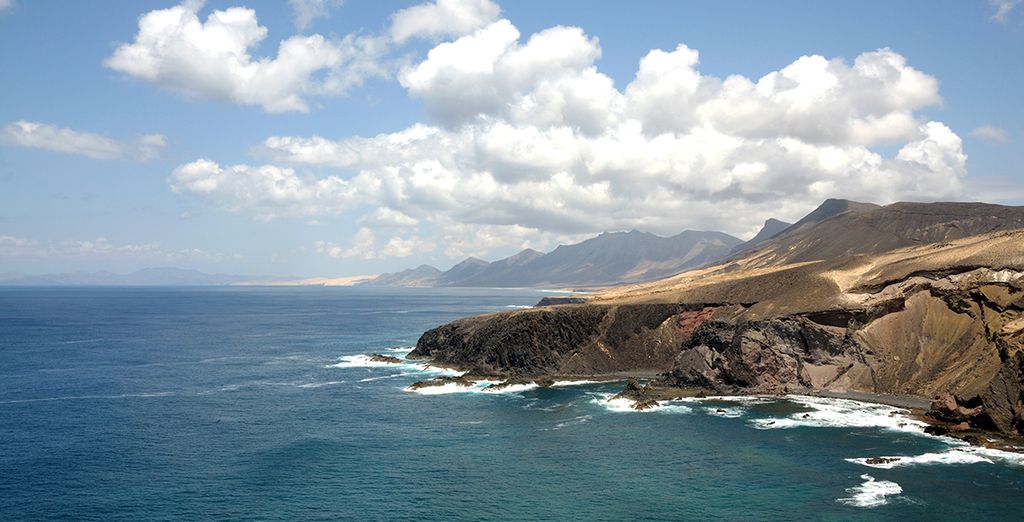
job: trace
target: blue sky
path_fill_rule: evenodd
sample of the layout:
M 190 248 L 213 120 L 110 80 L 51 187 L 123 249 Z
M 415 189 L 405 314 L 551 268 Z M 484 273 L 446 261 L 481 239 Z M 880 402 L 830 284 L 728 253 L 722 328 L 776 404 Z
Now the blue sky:
M 339 276 L 392 271 L 426 262 L 445 268 L 471 254 L 493 260 L 529 246 L 543 250 L 607 230 L 642 229 L 665 235 L 688 229 L 714 229 L 749 237 L 765 218 L 796 219 L 828 196 L 877 201 L 981 200 L 1007 204 L 1024 204 L 1024 123 L 1019 93 L 1024 76 L 1024 6 L 1016 2 L 563 2 L 460 0 L 396 3 L 318 0 L 283 2 L 0 2 L 0 248 L 0 272 L 37 273 L 175 265 L 213 272 L 300 276 Z

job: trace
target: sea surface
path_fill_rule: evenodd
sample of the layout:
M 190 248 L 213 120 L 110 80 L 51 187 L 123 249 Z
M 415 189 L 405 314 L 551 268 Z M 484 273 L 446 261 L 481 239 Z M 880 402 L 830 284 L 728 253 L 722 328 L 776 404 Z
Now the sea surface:
M 611 398 L 622 384 L 561 383 L 553 388 L 487 393 L 483 386 L 443 388 L 430 395 L 404 391 L 408 384 L 444 372 L 421 364 L 375 365 L 364 356 L 371 353 L 405 354 L 424 330 L 462 316 L 532 305 L 545 295 L 539 292 L 477 289 L 259 288 L 0 288 L 0 520 L 47 519 L 108 520 L 229 519 L 276 520 L 350 519 L 499 520 L 650 519 L 725 520 L 1021 520 L 1024 495 L 1024 462 L 1017 455 L 969 448 L 921 433 L 919 424 L 892 407 L 806 397 L 727 399 L 669 403 L 652 412 L 635 412 Z M 879 456 L 904 456 L 897 464 L 867 466 L 863 459 Z

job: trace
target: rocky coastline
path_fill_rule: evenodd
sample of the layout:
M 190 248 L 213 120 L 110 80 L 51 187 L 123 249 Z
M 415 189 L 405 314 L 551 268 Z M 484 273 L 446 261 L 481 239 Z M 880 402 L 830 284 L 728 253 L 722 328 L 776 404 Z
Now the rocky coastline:
M 470 378 L 543 385 L 557 379 L 645 378 L 645 382 L 628 381 L 620 395 L 642 409 L 674 397 L 707 395 L 793 394 L 835 396 L 907 407 L 935 426 L 934 430 L 980 444 L 995 435 L 1007 441 L 1024 441 L 1024 231 L 986 235 L 883 253 L 754 270 L 726 266 L 702 271 L 657 289 L 633 288 L 597 295 L 585 300 L 457 320 L 424 333 L 410 355 L 465 372 Z

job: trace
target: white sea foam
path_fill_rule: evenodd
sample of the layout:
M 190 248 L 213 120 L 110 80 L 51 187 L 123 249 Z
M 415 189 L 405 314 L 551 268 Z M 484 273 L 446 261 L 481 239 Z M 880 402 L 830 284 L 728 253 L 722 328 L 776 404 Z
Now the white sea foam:
M 704 409 L 707 414 L 727 418 L 736 418 L 743 417 L 747 412 L 746 408 L 738 407 L 725 407 L 705 406 Z
M 361 368 L 384 367 L 395 367 L 404 363 L 397 363 L 372 360 L 370 355 L 361 354 L 357 355 L 342 356 L 340 362 L 333 364 L 327 365 L 327 367 L 334 368 Z
M 0 404 L 11 404 L 76 400 L 113 400 L 135 398 L 146 398 L 174 396 L 175 392 L 166 391 L 168 392 L 158 392 L 136 393 L 109 395 L 91 395 L 51 397 L 27 399 L 17 399 L 0 401 Z
M 547 431 L 557 431 L 575 425 L 582 424 L 588 422 L 592 419 L 592 415 L 584 415 L 582 416 L 578 416 L 572 419 L 558 423 L 552 428 L 544 430 Z
M 370 377 L 358 380 L 359 383 L 372 382 L 382 380 L 387 380 L 406 376 L 413 375 L 413 373 L 399 373 L 397 374 L 393 374 L 381 376 L 374 377 Z
M 891 406 L 861 402 L 845 399 L 802 396 L 786 396 L 785 399 L 812 409 L 812 411 L 796 413 L 784 418 L 763 418 L 750 420 L 750 424 L 757 429 L 783 429 L 800 427 L 875 428 L 919 434 L 923 434 L 926 423 L 909 417 L 909 411 Z
M 485 388 L 481 390 L 483 393 L 506 394 L 518 393 L 538 388 L 539 386 L 535 383 L 525 383 L 523 384 L 513 384 L 496 388 Z
M 336 385 L 343 384 L 348 381 L 327 381 L 325 382 L 316 382 L 300 384 L 297 386 L 300 388 L 308 388 L 306 389 L 315 388 L 319 388 L 323 387 Z
M 393 362 L 375 361 L 371 359 L 371 355 L 365 354 L 353 355 L 342 356 L 339 362 L 324 366 L 327 368 L 394 368 L 409 371 L 429 374 L 454 376 L 461 375 L 461 371 L 432 365 L 428 363 L 416 361 L 402 360 L 399 362 Z
M 661 401 L 655 406 L 641 410 L 636 410 L 634 407 L 635 401 L 625 398 L 616 398 L 615 394 L 607 393 L 597 393 L 592 400 L 592 402 L 601 406 L 609 411 L 621 413 L 636 412 L 685 413 L 692 413 L 692 408 L 678 403 L 682 401 Z
M 506 305 L 506 308 L 517 309 L 529 309 L 534 307 L 530 305 L 529 305 Z
M 890 469 L 897 467 L 920 465 L 932 465 L 943 464 L 948 465 L 986 463 L 991 464 L 1001 463 L 1024 466 L 1024 454 L 982 447 L 958 446 L 942 452 L 934 452 L 913 456 L 885 456 L 884 459 L 897 459 L 891 462 L 873 463 L 867 463 L 868 458 L 849 458 L 844 460 L 849 462 L 880 469 Z
M 425 395 L 438 395 L 462 393 L 482 393 L 484 389 L 492 384 L 496 384 L 500 381 L 475 381 L 473 384 L 468 386 L 457 383 L 448 383 L 441 385 L 420 387 L 416 389 L 407 386 L 403 391 Z
M 564 380 L 560 381 L 555 381 L 552 385 L 552 387 L 558 387 L 579 386 L 595 384 L 601 384 L 603 381 L 585 380 Z
M 837 502 L 847 505 L 858 507 L 871 508 L 882 506 L 890 502 L 890 497 L 898 496 L 903 492 L 902 488 L 898 483 L 882 480 L 880 481 L 869 475 L 865 474 L 860 476 L 865 482 L 860 485 L 845 489 L 850 496 L 837 499 Z

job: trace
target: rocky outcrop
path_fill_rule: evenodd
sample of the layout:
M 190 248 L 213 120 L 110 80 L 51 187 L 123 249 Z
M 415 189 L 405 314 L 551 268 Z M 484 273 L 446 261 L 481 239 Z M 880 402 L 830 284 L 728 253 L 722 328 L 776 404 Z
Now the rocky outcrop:
M 386 355 L 378 354 L 371 354 L 368 359 L 372 362 L 384 363 L 393 364 L 400 364 L 404 361 L 396 357 Z
M 997 430 L 1010 435 L 1024 434 L 1024 231 L 996 233 L 871 255 L 773 267 L 746 268 L 726 265 L 699 270 L 666 280 L 664 284 L 615 289 L 578 304 L 560 304 L 459 320 L 424 333 L 412 355 L 477 374 L 509 379 L 560 376 L 656 375 L 654 385 L 670 389 L 696 388 L 721 393 L 863 392 L 937 398 L 932 415 L 946 431 Z M 637 384 L 623 393 L 650 408 L 657 399 L 652 388 Z
M 609 306 L 579 305 L 556 306 L 462 319 L 429 331 L 422 335 L 410 357 L 427 357 L 439 363 L 478 374 L 506 376 L 585 375 L 605 374 L 627 371 L 663 371 L 677 354 L 682 337 L 680 328 L 670 320 L 680 314 L 681 306 L 668 304 Z

